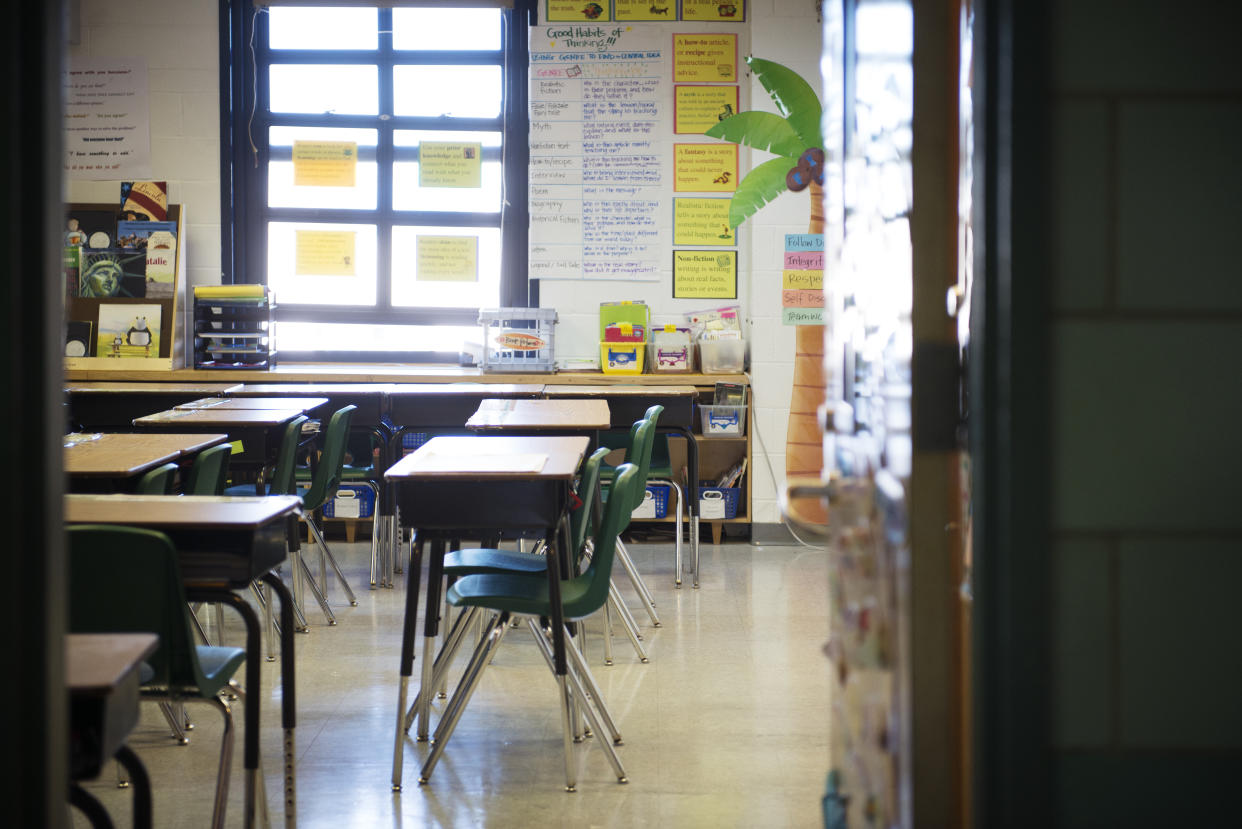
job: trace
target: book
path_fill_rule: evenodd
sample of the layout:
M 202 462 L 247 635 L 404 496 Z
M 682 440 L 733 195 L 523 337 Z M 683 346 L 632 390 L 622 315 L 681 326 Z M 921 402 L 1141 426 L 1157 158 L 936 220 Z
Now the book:
M 77 244 L 87 248 L 104 249 L 114 247 L 117 224 L 117 215 L 113 210 L 82 209 L 72 209 L 66 216 L 65 245 Z
M 117 223 L 118 243 L 122 249 L 145 251 L 145 257 L 146 297 L 171 297 L 173 293 L 176 267 L 177 225 L 172 221 L 138 221 L 122 220 Z
M 731 488 L 736 486 L 744 473 L 747 465 L 747 459 L 743 458 L 735 464 L 720 476 L 716 485 L 721 488 Z
M 725 382 L 716 382 L 713 402 L 718 405 L 746 405 L 746 386 L 742 384 Z
M 161 322 L 161 306 L 157 304 L 100 303 L 99 308 L 97 347 L 97 357 L 159 357 L 162 327 Z
M 63 251 L 62 266 L 64 281 L 65 296 L 67 300 L 78 297 L 80 293 L 81 256 L 82 250 L 81 245 L 75 244 L 66 246 Z
M 142 220 L 163 221 L 167 219 L 167 181 L 143 181 L 141 182 L 122 182 L 120 188 L 120 201 L 122 220 Z
M 66 333 L 65 356 L 70 357 L 90 357 L 91 337 L 93 323 L 88 320 L 66 320 Z
M 87 249 L 82 250 L 79 278 L 79 296 L 95 298 L 128 297 L 133 298 L 146 298 L 146 253 L 141 251 L 110 248 L 101 250 Z

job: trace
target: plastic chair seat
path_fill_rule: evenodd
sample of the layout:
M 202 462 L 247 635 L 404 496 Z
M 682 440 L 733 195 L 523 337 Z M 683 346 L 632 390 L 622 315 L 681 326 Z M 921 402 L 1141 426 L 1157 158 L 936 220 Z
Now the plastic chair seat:
M 477 606 L 493 610 L 537 616 L 551 615 L 547 575 L 495 574 L 488 573 L 475 575 L 460 580 L 449 588 L 449 604 L 456 606 Z M 568 620 L 584 618 L 599 609 L 598 602 L 586 603 L 590 584 L 581 579 L 561 581 L 561 594 L 564 617 Z
M 473 573 L 486 573 L 541 574 L 546 572 L 546 557 L 538 554 L 485 548 L 470 548 L 447 553 L 444 558 L 443 570 L 445 575 L 458 576 Z
M 236 672 L 245 663 L 245 650 L 241 648 L 198 645 L 196 651 L 203 681 L 194 691 L 196 695 L 201 692 L 204 696 L 212 696 L 219 692 Z

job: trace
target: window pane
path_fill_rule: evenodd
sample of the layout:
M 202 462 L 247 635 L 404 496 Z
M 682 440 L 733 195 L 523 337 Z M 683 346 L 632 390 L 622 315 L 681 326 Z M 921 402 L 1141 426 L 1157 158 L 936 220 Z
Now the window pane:
M 503 90 L 501 66 L 416 66 L 394 66 L 394 80 L 395 114 L 403 116 L 430 117 L 442 116 L 491 118 L 500 116 Z
M 276 302 L 297 304 L 374 305 L 377 297 L 377 233 L 375 225 L 271 222 L 268 226 L 268 283 L 275 295 Z M 352 234 L 353 249 L 352 254 L 354 275 L 342 274 L 298 273 L 298 230 L 303 231 L 341 231 Z M 304 261 L 315 258 L 303 250 Z M 307 271 L 317 271 L 323 268 L 309 267 Z M 320 260 L 326 258 L 321 251 Z
M 291 158 L 294 141 L 348 142 L 364 147 L 375 147 L 377 139 L 377 131 L 364 129 L 338 129 L 303 127 L 272 127 L 269 132 L 272 162 L 268 166 L 268 205 L 274 207 L 359 209 L 374 210 L 377 206 L 377 165 L 374 160 L 359 161 L 353 166 L 354 186 L 295 185 L 295 168 Z M 373 160 L 374 155 L 372 151 L 367 153 Z
M 394 146 L 401 147 L 416 147 L 422 141 L 465 142 L 479 142 L 484 147 L 500 147 L 502 143 L 502 134 L 498 132 L 483 132 L 440 130 L 394 130 Z
M 277 332 L 281 349 L 287 351 L 403 351 L 460 352 L 465 342 L 477 342 L 481 339 L 480 326 L 437 326 L 303 323 L 286 321 L 277 323 Z
M 453 212 L 499 212 L 501 205 L 501 164 L 497 162 L 483 162 L 481 172 L 481 188 L 443 187 L 419 187 L 419 164 L 415 162 L 400 162 L 393 165 L 393 209 Z
M 375 50 L 378 43 L 378 14 L 376 9 L 274 7 L 269 10 L 269 44 L 271 49 Z
M 399 306 L 473 308 L 499 305 L 500 287 L 500 229 L 415 226 L 393 227 L 393 304 Z M 423 261 L 430 263 L 448 262 L 439 273 L 419 273 L 419 256 L 420 237 L 423 245 Z M 470 270 L 468 258 L 472 250 L 475 261 L 474 273 Z
M 501 26 L 502 12 L 498 9 L 461 9 L 426 8 L 422 9 L 393 9 L 393 46 L 399 50 L 499 50 L 501 46 Z
M 270 68 L 270 108 L 272 112 L 369 115 L 378 114 L 378 67 L 371 65 L 320 65 L 274 64 Z

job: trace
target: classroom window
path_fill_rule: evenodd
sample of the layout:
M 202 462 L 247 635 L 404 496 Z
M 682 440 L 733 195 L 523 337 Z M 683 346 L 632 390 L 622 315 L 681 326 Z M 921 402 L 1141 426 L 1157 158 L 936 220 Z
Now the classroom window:
M 222 96 L 222 212 L 225 282 L 268 284 L 276 299 L 276 346 L 283 360 L 451 360 L 478 336 L 478 308 L 530 304 L 526 275 L 527 4 L 480 0 L 478 8 L 448 7 L 387 8 L 342 0 L 341 7 L 221 1 L 222 57 L 228 94 Z

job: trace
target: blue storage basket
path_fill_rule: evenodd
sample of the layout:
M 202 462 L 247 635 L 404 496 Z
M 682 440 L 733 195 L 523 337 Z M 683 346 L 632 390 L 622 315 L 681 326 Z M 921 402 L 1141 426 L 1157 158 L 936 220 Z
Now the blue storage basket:
M 703 511 L 704 496 L 709 493 L 718 493 L 724 505 L 724 519 L 734 519 L 737 515 L 741 492 L 741 487 L 732 487 L 726 488 L 711 486 L 704 483 L 699 486 L 698 495 L 700 502 L 700 513 L 702 517 Z M 715 494 L 708 496 L 708 500 L 718 500 Z M 718 520 L 710 517 L 705 520 Z
M 358 503 L 358 518 L 370 518 L 374 514 L 375 504 L 375 494 L 370 485 L 342 483 L 338 488 L 338 493 L 336 497 L 325 501 L 322 507 L 322 513 L 325 518 L 336 518 L 336 508 L 335 499 L 341 497 L 347 492 L 351 492 Z

